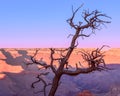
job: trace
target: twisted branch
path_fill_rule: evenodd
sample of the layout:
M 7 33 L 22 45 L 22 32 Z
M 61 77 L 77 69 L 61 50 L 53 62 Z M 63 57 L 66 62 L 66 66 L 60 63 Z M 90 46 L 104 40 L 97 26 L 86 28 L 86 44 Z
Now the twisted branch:
M 35 88 L 35 84 L 40 82 L 40 81 L 44 84 L 43 89 L 37 92 L 35 92 L 36 94 L 42 92 L 44 93 L 44 96 L 46 96 L 46 87 L 52 84 L 50 83 L 47 84 L 45 80 L 42 78 L 40 77 L 43 75 L 48 75 L 50 73 L 48 72 L 44 73 L 42 73 L 36 76 L 38 77 L 36 77 L 38 80 L 32 83 L 31 86 L 33 88 Z
M 99 71 L 108 69 L 110 68 L 107 68 L 103 57 L 106 56 L 100 51 L 107 45 L 104 45 L 100 48 L 98 48 L 94 50 L 90 53 L 83 51 L 79 51 L 82 53 L 82 57 L 87 63 L 89 65 L 88 68 L 79 68 L 77 63 L 76 65 L 76 70 L 75 71 L 67 70 L 64 69 L 63 74 L 65 74 L 73 76 L 77 75 L 82 73 L 83 74 L 89 73 L 96 70 Z M 81 65 L 80 61 L 79 64 Z

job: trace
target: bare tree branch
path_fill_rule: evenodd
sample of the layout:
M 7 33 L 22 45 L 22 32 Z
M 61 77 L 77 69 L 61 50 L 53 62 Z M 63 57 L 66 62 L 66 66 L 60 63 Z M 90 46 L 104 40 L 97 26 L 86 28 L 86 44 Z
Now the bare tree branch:
M 69 34 L 67 38 L 71 37 L 69 36 L 75 36 L 73 34 Z
M 31 58 L 31 62 L 29 62 L 25 65 L 30 65 L 35 64 L 39 65 L 45 68 L 46 69 L 50 67 L 50 65 L 43 61 L 42 62 L 42 57 L 40 61 L 36 60 L 35 58 L 38 53 L 39 50 L 36 50 L 33 56 L 29 57 Z
M 72 28 L 77 29 L 78 27 L 78 25 L 75 25 L 73 21 L 74 18 L 77 12 L 83 5 L 83 3 L 81 6 L 74 11 L 73 9 L 73 5 L 72 8 L 72 17 L 69 19 L 67 21 Z M 81 22 L 78 23 L 81 25 Z
M 110 69 L 106 67 L 105 62 L 103 57 L 105 56 L 101 51 L 104 46 L 105 48 L 105 45 L 104 45 L 100 48 L 98 48 L 94 50 L 90 53 L 84 51 L 84 52 L 81 51 L 83 59 L 87 62 L 89 66 L 87 67 L 89 68 L 79 68 L 77 63 L 76 65 L 76 70 L 75 71 L 67 70 L 64 69 L 63 74 L 65 74 L 73 76 L 80 74 L 88 73 L 96 70 L 101 71 L 101 70 Z
M 83 13 L 83 17 L 87 24 L 81 26 L 82 29 L 89 28 L 91 28 L 93 30 L 98 29 L 100 26 L 105 24 L 106 23 L 112 23 L 109 21 L 105 21 L 99 18 L 103 17 L 110 18 L 110 17 L 105 14 L 103 14 L 100 12 L 96 10 L 91 12 L 91 14 L 89 11 L 85 10 Z
M 54 61 L 55 60 L 53 54 L 54 56 L 55 51 L 56 50 L 51 48 L 50 51 L 51 49 L 50 59 L 51 57 L 51 62 L 50 63 L 52 71 L 56 74 L 56 70 L 53 65 Z
M 34 93 L 44 92 L 44 96 L 46 96 L 46 87 L 52 84 L 49 83 L 48 85 L 46 82 L 41 76 L 42 75 L 48 75 L 50 73 L 48 72 L 45 73 L 42 73 L 36 76 L 38 77 L 36 77 L 38 80 L 32 83 L 31 86 L 33 88 L 35 88 L 35 84 L 40 82 L 40 81 L 44 84 L 43 89 L 37 92 Z

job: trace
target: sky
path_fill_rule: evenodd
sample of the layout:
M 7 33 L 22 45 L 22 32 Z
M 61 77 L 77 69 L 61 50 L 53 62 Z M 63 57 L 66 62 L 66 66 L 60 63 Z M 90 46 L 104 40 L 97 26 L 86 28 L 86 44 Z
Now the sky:
M 93 11 L 97 9 L 98 10 L 103 13 L 104 13 L 112 18 L 113 19 L 109 19 L 111 22 L 110 24 L 106 24 L 106 26 L 102 26 L 102 30 L 96 30 L 95 34 L 92 35 L 88 38 L 83 38 L 85 39 L 79 38 L 78 40 L 79 44 L 78 48 L 89 47 L 100 47 L 103 45 L 108 45 L 113 48 L 115 47 L 116 48 L 120 47 L 120 0 L 0 0 L 0 48 L 48 48 L 53 47 L 58 48 L 65 47 L 69 47 L 71 39 L 71 37 L 67 38 L 68 35 L 73 33 L 76 31 L 72 29 L 71 28 L 66 21 L 66 20 L 70 18 L 72 14 L 72 5 L 74 9 L 78 8 L 81 4 L 84 4 L 82 8 L 78 11 L 77 15 L 75 18 L 76 21 L 81 21 L 83 20 L 81 14 L 84 10 L 88 10 Z M 108 20 L 106 18 L 103 20 Z

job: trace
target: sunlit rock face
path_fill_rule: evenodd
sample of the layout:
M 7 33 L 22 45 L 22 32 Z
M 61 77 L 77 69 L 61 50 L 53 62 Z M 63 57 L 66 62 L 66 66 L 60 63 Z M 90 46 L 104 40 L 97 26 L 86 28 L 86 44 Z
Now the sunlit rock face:
M 90 90 L 85 90 L 82 92 L 77 94 L 77 96 L 96 96 L 89 91 Z
M 37 92 L 41 90 L 42 88 L 42 84 L 41 82 L 37 84 L 36 84 L 34 89 L 32 88 L 31 87 L 32 82 L 36 81 L 37 80 L 36 76 L 40 73 L 45 71 L 43 70 L 38 70 L 39 68 L 39 66 L 33 65 L 26 66 L 26 62 L 29 62 L 30 58 L 30 55 L 32 55 L 35 53 L 35 49 L 0 49 L 0 96 L 43 96 L 43 94 L 42 92 L 35 94 Z M 120 49 L 109 49 L 111 50 L 106 50 L 105 56 L 105 60 L 108 67 L 112 69 L 113 70 L 109 70 L 100 72 L 99 71 L 93 72 L 89 74 L 81 74 L 77 76 L 73 77 L 67 76 L 66 75 L 62 76 L 59 87 L 57 91 L 55 96 L 74 96 L 84 94 L 92 96 L 92 95 L 99 96 L 119 96 L 120 92 Z M 50 61 L 49 55 L 50 53 L 49 49 L 40 49 L 40 50 L 36 58 L 41 59 L 43 56 L 43 61 L 45 61 L 47 63 L 51 62 Z M 78 51 L 81 49 L 76 49 L 70 58 L 70 61 L 73 67 L 75 67 L 75 65 L 74 64 L 80 60 L 81 60 L 80 54 L 77 54 L 77 50 Z M 42 77 L 48 82 L 51 82 L 53 75 L 51 72 L 49 75 L 45 77 L 46 76 Z M 50 86 L 46 89 L 47 95 L 50 87 Z M 87 50 L 93 50 L 91 49 L 84 49 Z M 52 71 L 48 70 L 46 70 L 50 72 Z M 56 56 L 58 56 L 57 53 Z

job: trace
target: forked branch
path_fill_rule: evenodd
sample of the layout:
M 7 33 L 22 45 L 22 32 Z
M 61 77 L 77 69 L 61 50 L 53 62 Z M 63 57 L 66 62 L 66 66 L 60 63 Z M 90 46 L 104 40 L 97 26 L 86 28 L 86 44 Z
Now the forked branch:
M 92 30 L 99 29 L 100 26 L 105 24 L 106 23 L 112 23 L 109 21 L 107 21 L 100 19 L 106 17 L 107 18 L 111 18 L 105 14 L 103 14 L 97 10 L 90 12 L 86 10 L 83 12 L 83 17 L 86 22 L 86 24 L 80 27 L 83 29 L 86 28 L 91 28 Z
M 49 74 L 49 72 L 45 72 L 47 73 L 42 73 L 36 76 L 38 77 L 36 77 L 38 80 L 32 83 L 31 86 L 33 88 L 35 88 L 35 84 L 40 83 L 38 82 L 42 82 L 44 85 L 43 84 L 43 89 L 37 92 L 34 93 L 36 93 L 43 92 L 44 94 L 44 96 L 46 96 L 46 87 L 52 84 L 48 83 L 47 85 L 47 82 L 40 76 L 44 75 L 45 76 Z
M 68 24 L 77 31 L 81 31 L 79 32 L 79 36 L 84 37 L 88 37 L 92 34 L 91 33 L 87 34 L 83 34 L 84 29 L 88 29 L 88 28 L 92 30 L 92 32 L 93 34 L 96 29 L 100 29 L 101 25 L 105 25 L 106 23 L 110 23 L 112 22 L 103 20 L 103 18 L 107 18 L 112 19 L 110 17 L 105 14 L 102 13 L 97 10 L 90 12 L 88 11 L 90 10 L 84 10 L 84 13 L 83 11 L 82 16 L 85 22 L 77 21 L 80 23 L 76 24 L 74 23 L 74 19 L 76 14 L 83 5 L 82 4 L 79 8 L 74 11 L 72 7 L 72 11 L 73 13 L 71 17 L 71 18 L 67 20 Z
M 35 50 L 35 54 L 34 52 L 33 56 L 30 57 L 31 62 L 28 62 L 27 65 L 37 64 L 37 65 L 41 66 L 46 69 L 50 67 L 51 66 L 46 63 L 47 62 L 42 61 L 42 57 L 41 60 L 38 60 L 35 58 L 38 53 L 39 50 Z
M 99 71 L 108 69 L 106 66 L 105 62 L 103 57 L 106 56 L 102 53 L 104 52 L 101 52 L 102 48 L 106 46 L 104 45 L 100 48 L 98 48 L 89 53 L 84 51 L 81 51 L 81 52 L 83 59 L 87 62 L 88 66 L 87 68 L 79 68 L 77 64 L 76 65 L 76 70 L 74 71 L 68 70 L 64 70 L 63 73 L 69 75 L 74 76 L 80 74 L 84 74 L 89 73 L 96 70 Z

